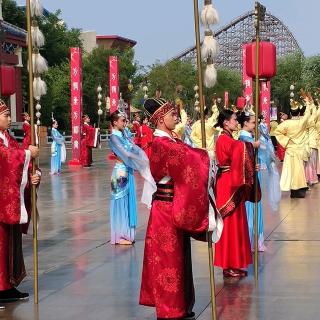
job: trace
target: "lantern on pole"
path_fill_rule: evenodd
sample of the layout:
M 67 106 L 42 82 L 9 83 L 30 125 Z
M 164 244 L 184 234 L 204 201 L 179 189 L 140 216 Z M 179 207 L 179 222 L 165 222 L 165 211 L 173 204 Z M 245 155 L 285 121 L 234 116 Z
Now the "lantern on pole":
M 101 91 L 102 93 L 102 88 L 100 84 L 99 84 L 97 88 L 97 98 L 98 112 L 97 110 L 98 116 L 98 129 L 100 126 L 100 120 L 102 113 L 103 115 L 103 110 L 101 109 L 102 103 L 102 96 Z

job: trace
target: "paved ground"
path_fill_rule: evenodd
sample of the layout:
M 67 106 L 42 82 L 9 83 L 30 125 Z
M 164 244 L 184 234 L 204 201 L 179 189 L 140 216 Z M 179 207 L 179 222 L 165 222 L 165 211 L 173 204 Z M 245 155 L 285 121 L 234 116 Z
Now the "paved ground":
M 38 308 L 33 305 L 32 284 L 32 237 L 28 236 L 24 240 L 25 258 L 29 276 L 19 287 L 31 293 L 30 302 L 15 304 L 7 304 L 5 311 L 0 312 L 0 319 L 31 320 L 72 320 L 96 320 L 107 319 L 126 320 L 155 319 L 153 309 L 139 306 L 138 299 L 145 233 L 148 216 L 148 212 L 143 206 L 139 206 L 139 227 L 135 247 L 123 247 L 110 245 L 108 208 L 109 202 L 111 163 L 106 160 L 106 150 L 96 150 L 94 156 L 96 162 L 94 167 L 89 169 L 71 170 L 65 167 L 61 176 L 49 176 L 48 159 L 49 149 L 45 149 L 41 161 L 44 173 L 39 195 L 39 210 L 41 218 L 39 234 L 40 302 Z M 247 279 L 232 283 L 223 280 L 220 270 L 216 269 L 217 299 L 219 319 L 268 319 L 272 320 L 289 319 L 318 319 L 320 308 L 319 300 L 320 290 L 319 264 L 320 260 L 320 234 L 319 203 L 320 187 L 316 186 L 309 192 L 305 200 L 292 200 L 284 193 L 279 212 L 274 214 L 265 204 L 265 230 L 267 251 L 260 256 L 260 282 L 256 287 L 251 269 Z M 193 242 L 193 257 L 196 292 L 196 312 L 199 320 L 210 320 L 207 247 L 204 243 Z

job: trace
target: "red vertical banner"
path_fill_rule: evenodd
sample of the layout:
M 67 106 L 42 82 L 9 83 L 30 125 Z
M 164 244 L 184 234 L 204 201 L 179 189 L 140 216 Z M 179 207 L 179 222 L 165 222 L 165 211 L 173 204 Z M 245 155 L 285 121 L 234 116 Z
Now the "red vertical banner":
M 119 102 L 119 66 L 118 57 L 114 56 L 110 56 L 109 59 L 109 78 L 110 98 L 110 113 L 111 113 L 115 112 L 118 108 Z
M 76 47 L 70 49 L 71 58 L 70 61 L 70 66 L 71 88 L 71 110 L 72 132 L 72 159 L 69 163 L 69 165 L 80 165 L 81 143 L 81 130 L 82 108 L 82 53 L 80 48 Z
M 260 95 L 260 111 L 269 127 L 270 124 L 270 102 L 271 94 L 270 89 L 271 91 L 271 86 L 270 81 L 263 81 L 261 82 Z
M 243 70 L 242 74 L 243 82 L 243 95 L 246 99 L 250 101 L 250 105 L 254 104 L 253 103 L 253 83 L 252 78 L 247 75 L 246 70 L 246 47 L 249 45 L 247 44 L 243 44 L 242 49 L 242 58 Z
M 230 92 L 226 91 L 224 93 L 224 107 L 227 108 L 228 108 L 229 104 L 229 93 Z

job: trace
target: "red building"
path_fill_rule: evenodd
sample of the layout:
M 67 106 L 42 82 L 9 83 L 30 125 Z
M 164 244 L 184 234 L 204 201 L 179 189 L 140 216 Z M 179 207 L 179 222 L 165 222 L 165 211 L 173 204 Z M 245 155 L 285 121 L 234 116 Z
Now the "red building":
M 7 81 L 14 81 L 15 87 L 15 92 L 9 96 L 4 96 L 1 94 L 3 99 L 5 99 L 11 108 L 12 122 L 21 122 L 22 120 L 23 105 L 22 96 L 22 85 L 21 74 L 23 65 L 22 64 L 22 49 L 26 47 L 26 31 L 11 24 L 3 20 L 0 14 L 0 65 L 3 66 L 11 66 L 13 69 L 13 74 L 8 75 L 4 70 L 0 69 L 1 74 L 0 81 L 0 88 L 4 88 Z M 0 93 L 4 92 L 0 90 Z

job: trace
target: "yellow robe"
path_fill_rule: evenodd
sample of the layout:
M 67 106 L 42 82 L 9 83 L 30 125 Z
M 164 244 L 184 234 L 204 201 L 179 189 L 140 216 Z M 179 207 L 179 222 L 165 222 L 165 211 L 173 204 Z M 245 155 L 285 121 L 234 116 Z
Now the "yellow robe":
M 210 118 L 206 120 L 205 124 L 206 140 L 206 149 L 209 151 L 214 151 L 215 149 L 215 134 L 217 130 L 214 126 L 216 123 L 216 116 L 214 113 Z M 201 125 L 201 121 L 199 120 L 193 124 L 191 134 L 190 136 L 196 147 L 201 148 L 202 148 L 202 142 Z
M 276 139 L 280 145 L 286 149 L 282 172 L 280 182 L 280 186 L 282 191 L 298 190 L 307 187 L 304 166 L 304 161 L 308 161 L 308 156 L 306 146 L 308 143 L 307 127 L 310 116 L 310 111 L 313 106 L 307 105 L 304 117 L 296 117 L 282 122 L 274 131 Z
M 317 134 L 317 138 L 316 140 L 318 153 L 317 170 L 317 174 L 320 175 L 320 106 L 317 111 L 317 117 L 315 123 L 315 129 Z
M 181 121 L 182 122 L 178 123 L 173 131 L 176 135 L 178 139 L 181 139 L 184 133 L 185 127 L 187 123 L 187 119 L 188 117 L 186 111 L 183 109 L 180 110 Z

